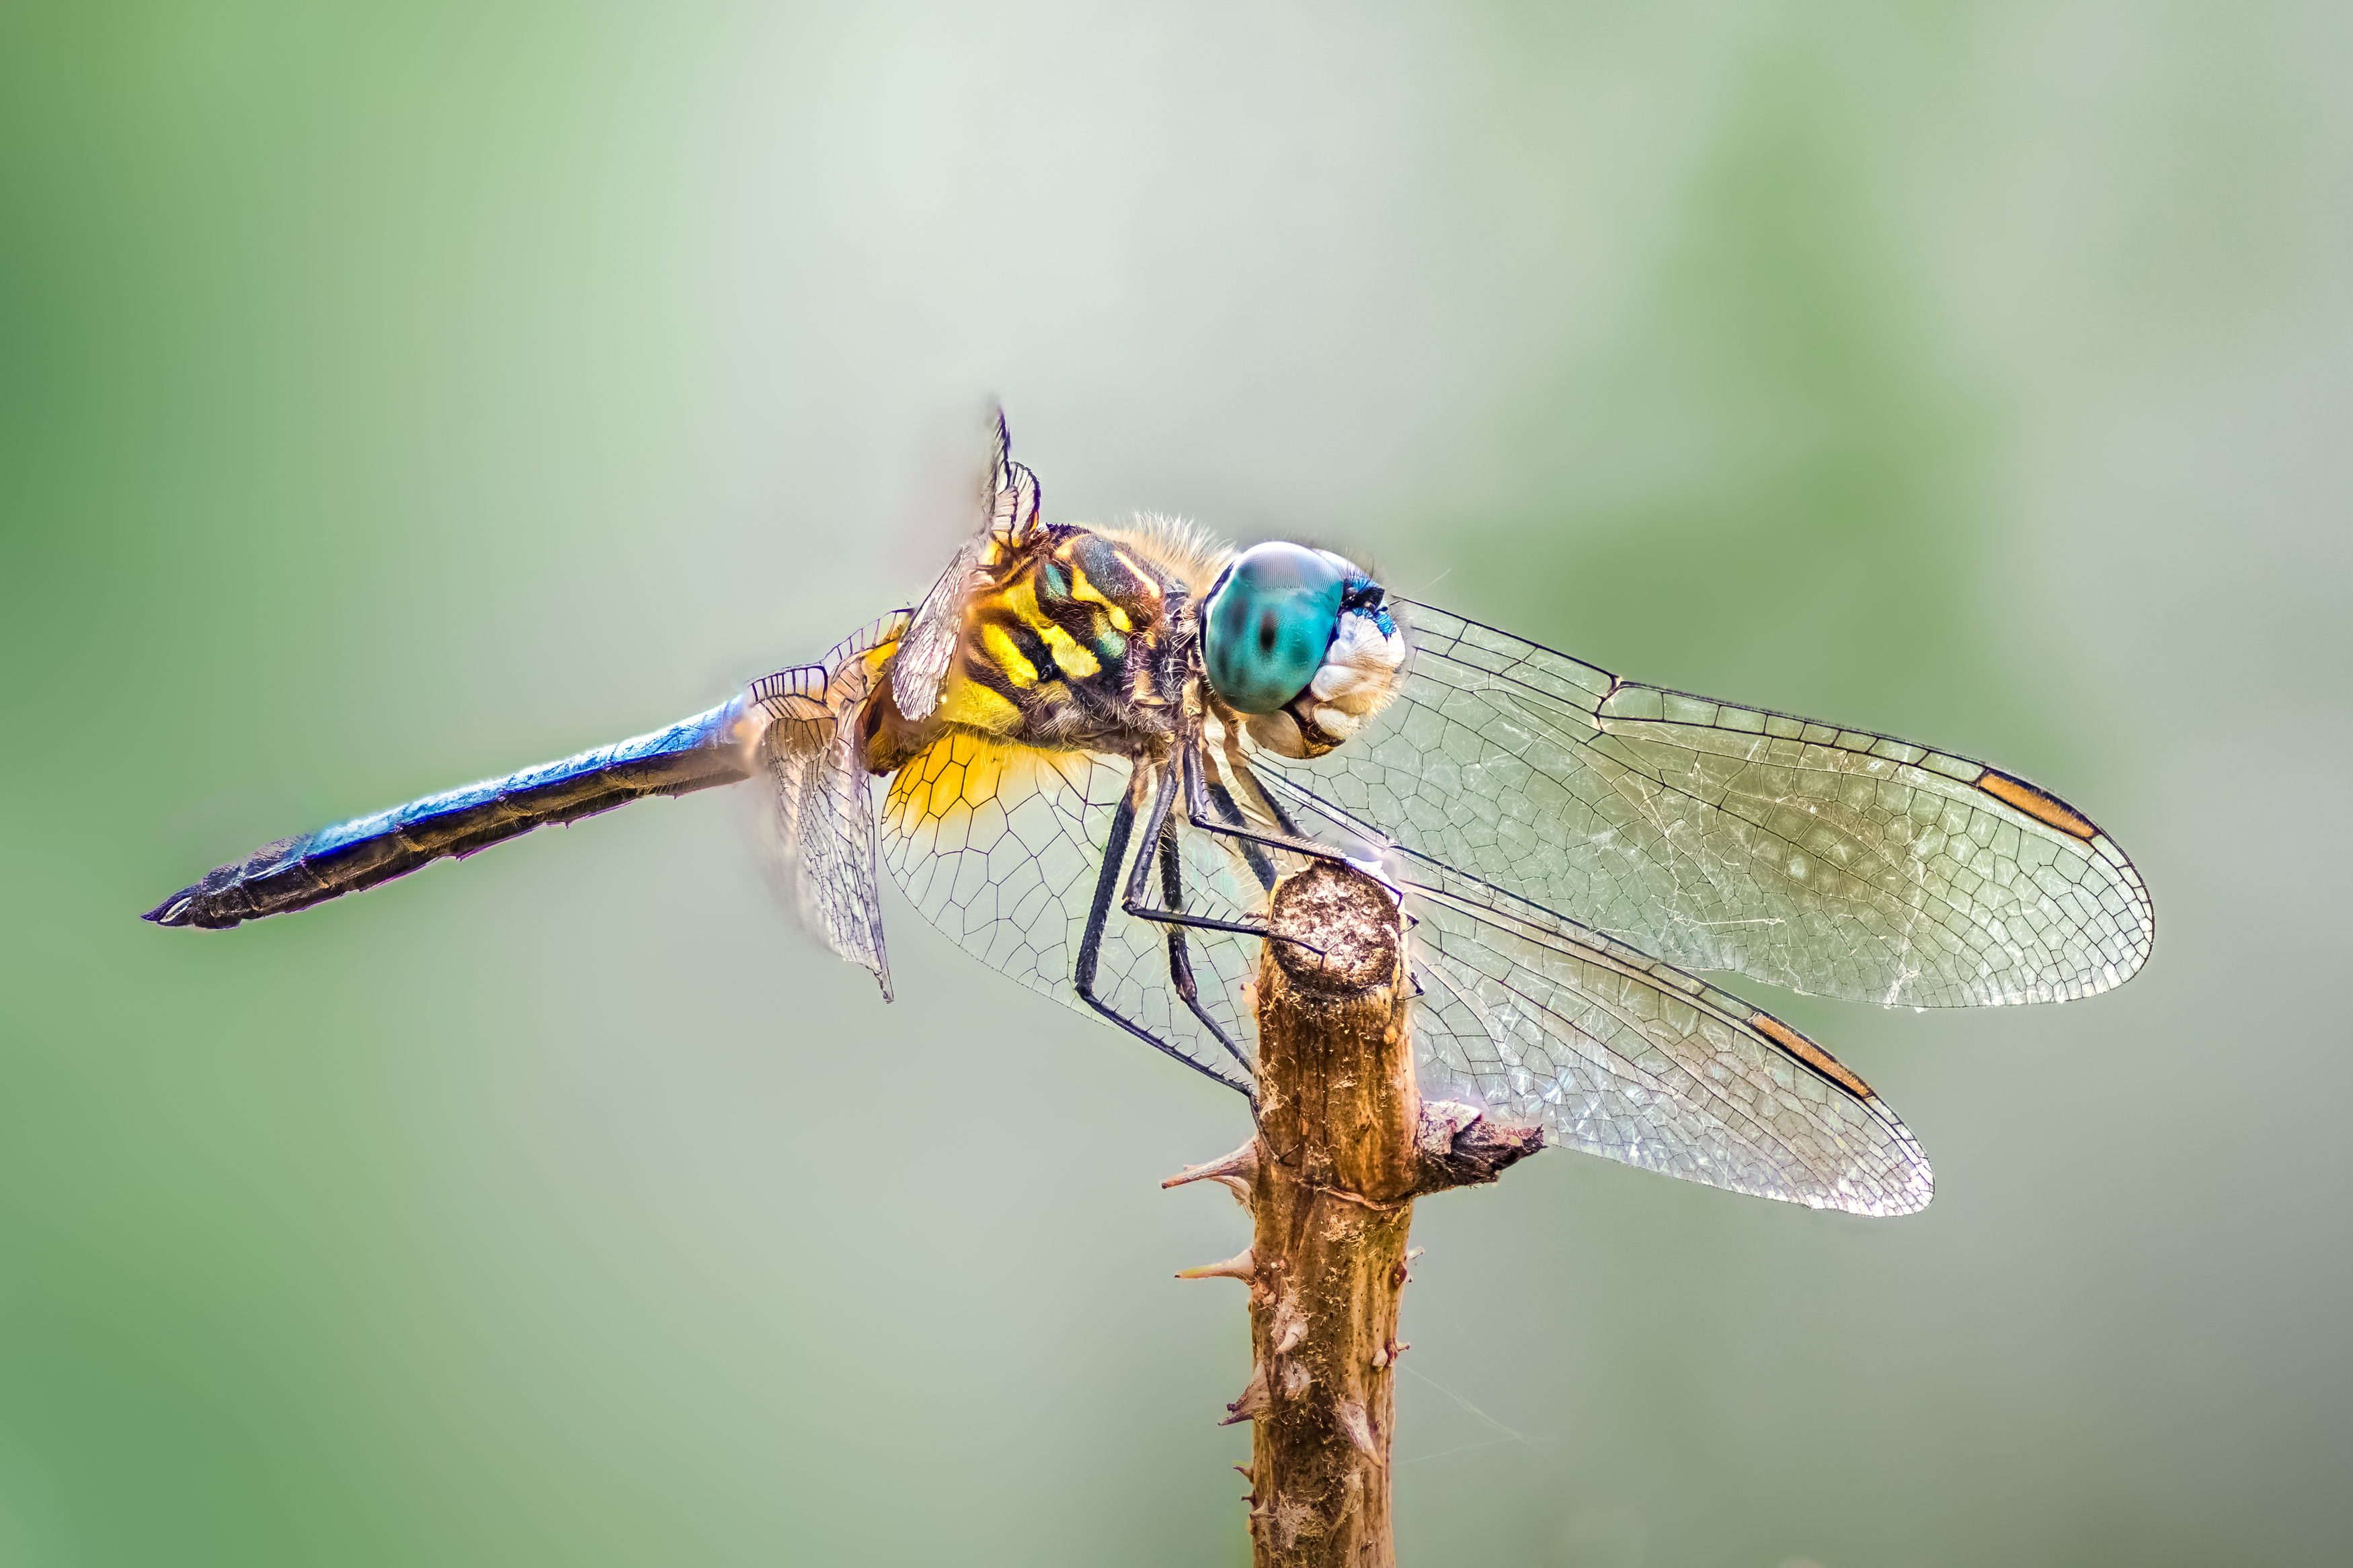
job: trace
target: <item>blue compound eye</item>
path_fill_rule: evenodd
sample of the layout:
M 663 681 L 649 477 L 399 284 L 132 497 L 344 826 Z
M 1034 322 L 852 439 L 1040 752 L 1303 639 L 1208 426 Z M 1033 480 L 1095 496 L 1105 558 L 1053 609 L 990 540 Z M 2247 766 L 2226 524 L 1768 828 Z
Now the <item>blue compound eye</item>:
M 1335 636 L 1345 586 L 1342 574 L 1324 555 L 1293 543 L 1270 541 L 1239 555 L 1214 591 L 1204 615 L 1204 651 L 1208 680 L 1218 695 L 1241 713 L 1275 712 L 1298 695 L 1314 677 Z

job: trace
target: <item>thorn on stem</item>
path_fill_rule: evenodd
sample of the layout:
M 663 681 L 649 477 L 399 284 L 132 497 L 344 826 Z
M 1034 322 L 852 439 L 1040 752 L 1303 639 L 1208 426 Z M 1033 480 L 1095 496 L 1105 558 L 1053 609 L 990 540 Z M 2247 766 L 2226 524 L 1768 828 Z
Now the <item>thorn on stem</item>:
M 1253 1248 L 1246 1247 L 1235 1257 L 1218 1263 L 1178 1271 L 1175 1278 L 1188 1279 L 1226 1277 L 1240 1279 L 1246 1282 L 1254 1281 L 1257 1273 Z
M 1252 1377 L 1239 1398 L 1226 1406 L 1229 1414 L 1219 1425 L 1229 1426 L 1255 1419 L 1269 1407 L 1270 1398 L 1264 1364 L 1261 1363 L 1254 1365 Z
M 1307 1324 L 1297 1305 L 1296 1297 L 1287 1297 L 1276 1312 L 1271 1329 L 1273 1354 L 1279 1357 L 1289 1353 L 1306 1337 Z
M 1199 1180 L 1215 1180 L 1228 1186 L 1246 1207 L 1250 1205 L 1251 1183 L 1258 1169 L 1258 1142 L 1254 1136 L 1251 1141 L 1225 1156 L 1198 1165 L 1188 1166 L 1161 1184 L 1164 1190 Z
M 1335 1412 L 1337 1422 L 1355 1447 L 1367 1458 L 1378 1462 L 1380 1457 L 1376 1445 L 1367 1415 L 1362 1405 L 1352 1401 L 1339 1403 Z

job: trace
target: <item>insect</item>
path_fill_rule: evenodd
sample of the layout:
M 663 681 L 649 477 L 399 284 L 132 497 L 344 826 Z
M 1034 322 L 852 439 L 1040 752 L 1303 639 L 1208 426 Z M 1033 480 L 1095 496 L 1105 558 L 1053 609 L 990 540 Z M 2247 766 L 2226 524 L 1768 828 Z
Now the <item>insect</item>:
M 1399 600 L 1340 555 L 1278 541 L 1238 552 L 1169 521 L 1092 528 L 1043 522 L 1037 478 L 1012 458 L 1001 412 L 975 499 L 976 528 L 923 601 L 670 729 L 268 846 L 165 900 L 146 920 L 215 930 L 325 901 L 551 823 L 565 823 L 641 798 L 748 781 L 770 797 L 771 852 L 807 925 L 891 991 L 878 884 L 885 870 L 926 919 L 986 964 L 1083 1010 L 1254 1100 L 1250 984 L 1275 880 L 1316 858 L 1351 860 L 1391 887 L 1408 921 L 1413 1035 L 1423 1089 L 1545 1130 L 1547 1142 L 1741 1193 L 1878 1215 L 1916 1211 L 1932 1196 L 1931 1169 L 1912 1134 L 1861 1078 L 1802 1033 L 1689 970 L 1725 971 L 1795 990 L 1894 1006 L 2000 1005 L 2084 998 L 2122 984 L 2151 952 L 2154 910 L 2131 861 L 2085 815 L 2017 774 L 1898 739 L 1644 686 L 1434 606 Z

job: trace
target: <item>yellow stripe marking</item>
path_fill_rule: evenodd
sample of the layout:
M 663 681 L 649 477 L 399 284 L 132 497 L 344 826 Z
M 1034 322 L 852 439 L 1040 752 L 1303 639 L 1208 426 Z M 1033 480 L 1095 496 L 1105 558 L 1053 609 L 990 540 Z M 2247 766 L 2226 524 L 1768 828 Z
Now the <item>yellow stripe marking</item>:
M 1155 598 L 1160 597 L 1160 589 L 1154 574 L 1140 564 L 1123 550 L 1114 545 L 1112 550 L 1113 555 L 1124 564 L 1138 581 L 1145 591 Z
M 1047 623 L 1037 601 L 1034 582 L 1025 574 L 995 595 L 993 601 L 994 606 L 1033 628 Z
M 1018 730 L 1022 716 L 1019 708 L 1002 694 L 983 684 L 958 675 L 944 689 L 937 712 L 942 721 L 995 733 L 1008 734 Z
M 1069 678 L 1082 679 L 1097 674 L 1102 668 L 1100 661 L 1092 652 L 1076 641 L 1059 625 L 1050 623 L 1039 628 L 1039 634 L 1051 651 L 1058 668 Z
M 2060 800 L 2021 780 L 1989 768 L 1974 783 L 1975 787 L 1998 798 L 2005 804 L 2047 826 L 2087 841 L 2098 837 L 2099 829 Z
M 1039 672 L 1021 653 L 1006 629 L 994 621 L 982 625 L 980 636 L 983 649 L 1010 682 L 1018 687 L 1034 687 L 1039 682 Z
M 1088 580 L 1082 569 L 1074 561 L 1070 566 L 1071 584 L 1071 597 L 1103 606 L 1113 626 L 1124 635 L 1133 633 L 1133 624 L 1125 610 L 1113 602 Z
M 1865 1082 L 1812 1041 L 1774 1017 L 1760 1011 L 1753 1014 L 1747 1021 L 1750 1027 L 1819 1073 L 1835 1082 L 1861 1100 L 1873 1100 L 1876 1096 Z

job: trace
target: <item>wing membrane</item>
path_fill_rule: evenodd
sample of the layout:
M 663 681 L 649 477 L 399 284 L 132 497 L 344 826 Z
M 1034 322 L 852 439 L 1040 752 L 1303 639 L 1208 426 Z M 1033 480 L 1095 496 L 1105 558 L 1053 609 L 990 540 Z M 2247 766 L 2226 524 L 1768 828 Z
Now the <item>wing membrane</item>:
M 1721 989 L 1564 918 L 1437 865 L 1401 857 L 1416 973 L 1424 982 L 1413 1025 L 1425 1092 L 1472 1099 L 1500 1116 L 1541 1122 L 1552 1141 L 1629 1164 L 1745 1194 L 1871 1215 L 1900 1215 L 1925 1207 L 1934 1190 L 1928 1164 L 1912 1134 L 1861 1079 L 1801 1034 Z
M 1982 763 L 1892 739 L 1640 685 L 1480 624 L 1418 605 L 1410 610 L 1414 658 L 1403 695 L 1370 729 L 1316 766 L 1266 763 L 1401 846 L 1552 910 L 1574 910 L 1607 935 L 1688 967 L 1729 970 L 1805 993 L 1914 1006 L 2016 1004 L 2086 996 L 2119 984 L 2144 963 L 2153 940 L 2153 910 L 2137 871 L 2113 841 L 2057 797 Z
M 749 698 L 769 718 L 755 752 L 769 791 L 769 857 L 785 899 L 807 926 L 841 957 L 871 970 L 888 1001 L 892 993 L 878 893 L 872 784 L 861 763 L 855 719 L 877 676 L 869 654 L 900 636 L 903 616 L 878 622 L 834 647 L 822 663 L 786 670 L 754 682 Z
M 1033 472 L 1009 457 L 1009 434 L 1001 408 L 991 408 L 989 452 L 977 485 L 975 528 L 915 612 L 892 669 L 892 697 L 903 716 L 919 720 L 934 711 L 962 630 L 964 609 L 994 538 L 1011 542 L 1038 521 L 1042 491 Z
M 1926 1206 L 1934 1190 L 1928 1163 L 1913 1135 L 1860 1077 L 1800 1032 L 1733 994 L 1578 921 L 1433 858 L 1394 847 L 1383 858 L 1410 922 L 1409 951 L 1419 988 L 1411 1026 L 1423 1093 L 1473 1101 L 1503 1119 L 1541 1123 L 1552 1142 L 1662 1173 L 1749 1194 L 1870 1215 L 1902 1215 Z M 1311 837 L 1341 845 L 1368 837 L 1373 826 L 1278 777 L 1293 819 Z
M 1130 785 L 1129 761 L 1080 752 L 1050 752 L 991 742 L 964 731 L 946 735 L 894 775 L 883 814 L 881 857 L 895 880 L 930 922 L 983 963 L 1093 1017 L 1072 986 L 1076 962 L 1116 809 Z M 1166 926 L 1129 917 L 1113 902 L 1103 941 L 1095 987 L 1098 997 L 1214 1078 L 1248 1092 L 1249 1075 L 1181 1001 L 1171 978 Z M 1202 1006 L 1247 1052 L 1255 1039 L 1245 988 L 1255 973 L 1258 941 L 1198 929 L 1184 932 Z M 1187 910 L 1235 921 L 1263 910 L 1262 896 L 1246 895 L 1218 840 L 1179 829 Z M 1131 853 L 1155 853 L 1154 846 L 1136 845 Z

